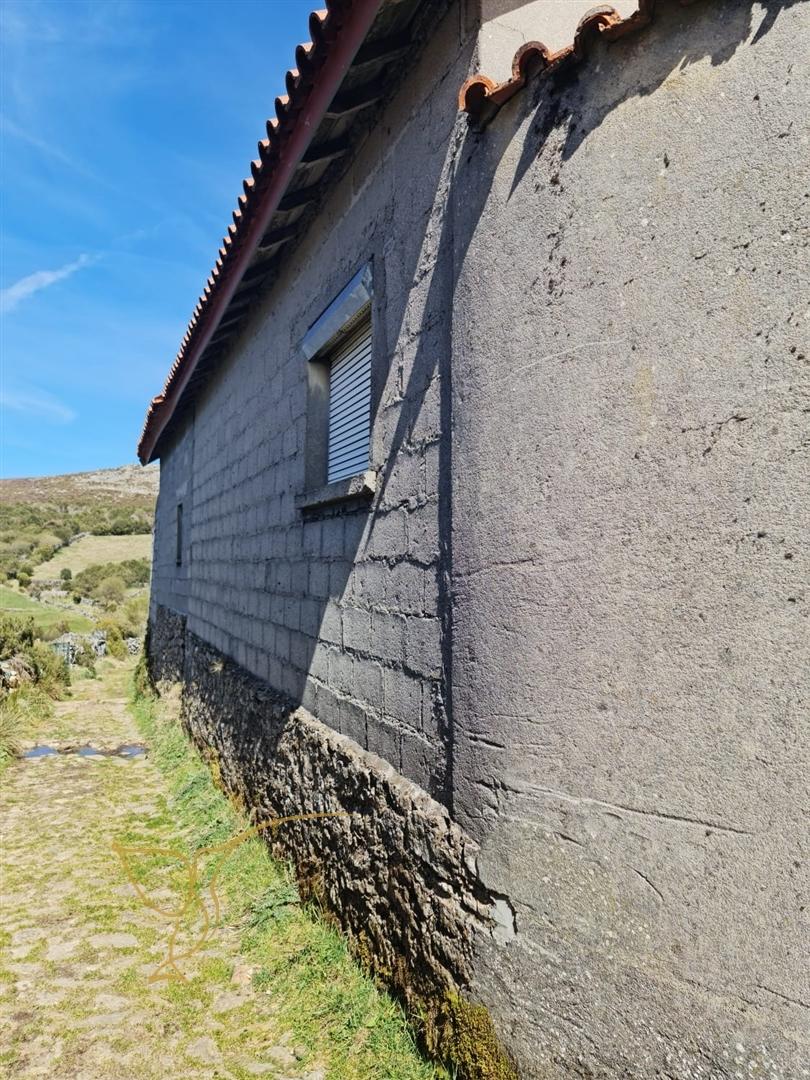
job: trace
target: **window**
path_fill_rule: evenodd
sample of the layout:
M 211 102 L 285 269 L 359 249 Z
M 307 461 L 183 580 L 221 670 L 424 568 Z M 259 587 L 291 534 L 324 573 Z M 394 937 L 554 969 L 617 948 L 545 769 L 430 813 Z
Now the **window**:
M 368 468 L 369 456 L 371 394 L 371 348 L 372 342 L 370 305 L 366 305 L 341 335 L 341 341 L 329 357 L 329 403 L 328 426 L 327 484 L 364 472 Z
M 372 265 L 368 263 L 362 267 L 309 328 L 299 346 L 308 363 L 308 388 L 305 469 L 306 490 L 300 497 L 301 508 L 308 508 L 316 494 L 320 502 L 357 495 L 355 479 L 360 483 L 364 497 L 368 496 L 372 406 L 373 362 L 372 303 Z M 321 489 L 338 486 L 327 493 Z
M 178 502 L 176 512 L 176 566 L 182 566 L 183 537 L 183 504 Z

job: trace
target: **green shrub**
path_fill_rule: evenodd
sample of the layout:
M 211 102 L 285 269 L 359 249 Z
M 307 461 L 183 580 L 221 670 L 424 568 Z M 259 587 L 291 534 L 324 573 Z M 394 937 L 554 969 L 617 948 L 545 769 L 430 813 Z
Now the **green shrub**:
M 11 758 L 19 753 L 24 717 L 23 711 L 20 707 L 17 692 L 12 692 L 0 698 L 0 769 Z
M 63 582 L 70 582 L 72 578 L 72 572 L 70 568 L 64 567 L 60 572 L 60 577 Z
M 0 614 L 0 660 L 5 660 L 17 654 L 27 654 L 34 645 L 35 633 L 33 616 L 23 617 Z
M 148 615 L 149 599 L 148 595 L 144 594 L 131 597 L 110 617 L 118 627 L 123 637 L 140 637 L 144 632 Z
M 81 641 L 75 655 L 75 664 L 85 669 L 94 676 L 96 673 L 96 655 L 91 646 L 86 641 Z
M 112 576 L 103 579 L 92 591 L 92 597 L 100 601 L 106 606 L 111 607 L 116 605 L 122 603 L 126 595 L 126 586 L 123 580 L 120 576 Z
M 64 692 L 70 685 L 70 673 L 68 663 L 47 644 L 37 640 L 30 651 L 29 655 L 34 665 L 36 681 L 40 688 L 52 697 L 59 698 L 63 696 Z
M 150 577 L 150 561 L 146 558 L 141 558 L 112 563 L 94 564 L 77 573 L 73 581 L 73 587 L 87 595 L 91 594 L 105 579 L 112 577 L 120 578 L 127 588 L 148 584 Z
M 155 695 L 149 672 L 146 651 L 146 646 L 145 644 L 133 673 L 133 693 L 136 701 Z
M 113 619 L 106 618 L 98 622 L 98 627 L 106 633 L 107 651 L 109 655 L 117 659 L 126 659 L 127 652 L 120 629 Z

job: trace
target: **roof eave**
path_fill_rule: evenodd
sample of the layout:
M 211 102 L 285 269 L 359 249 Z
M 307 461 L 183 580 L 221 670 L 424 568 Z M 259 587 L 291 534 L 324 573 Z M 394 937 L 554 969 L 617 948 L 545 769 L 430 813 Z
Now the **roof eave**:
M 252 217 L 235 258 L 229 262 L 226 274 L 220 279 L 211 303 L 206 305 L 203 327 L 198 324 L 192 349 L 183 358 L 182 368 L 170 388 L 152 401 L 149 417 L 138 447 L 138 457 L 143 465 L 156 459 L 158 442 L 168 426 L 180 400 L 266 232 L 270 221 L 289 185 L 295 170 L 309 147 L 356 54 L 362 45 L 381 7 L 382 0 L 354 0 L 303 104 L 297 114 L 293 128 L 285 139 L 268 185 Z

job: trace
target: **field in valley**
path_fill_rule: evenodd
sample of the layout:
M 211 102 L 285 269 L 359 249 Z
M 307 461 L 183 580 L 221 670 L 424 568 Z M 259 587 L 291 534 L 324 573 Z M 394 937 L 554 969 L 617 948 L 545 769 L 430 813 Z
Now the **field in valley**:
M 93 627 L 92 622 L 84 616 L 68 609 L 40 603 L 23 593 L 7 586 L 0 586 L 0 615 L 8 614 L 25 618 L 32 616 L 38 629 L 46 630 L 65 622 L 71 631 L 81 633 L 90 631 Z
M 34 580 L 59 578 L 61 570 L 68 567 L 74 575 L 94 564 L 120 562 L 133 559 L 146 558 L 151 560 L 152 550 L 152 534 L 111 535 L 92 535 L 84 536 L 57 551 L 53 557 L 34 568 Z

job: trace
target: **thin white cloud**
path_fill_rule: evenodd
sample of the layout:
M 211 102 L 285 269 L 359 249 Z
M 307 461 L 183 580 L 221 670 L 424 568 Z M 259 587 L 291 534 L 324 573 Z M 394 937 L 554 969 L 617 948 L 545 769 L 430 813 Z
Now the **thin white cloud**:
M 69 277 L 81 268 L 87 265 L 92 261 L 89 256 L 83 254 L 76 260 L 56 270 L 45 270 L 37 271 L 19 280 L 7 288 L 0 291 L 0 312 L 6 314 L 12 311 L 23 301 L 45 288 Z
M 54 141 L 40 137 L 16 123 L 11 118 L 4 114 L 0 114 L 0 134 L 15 138 L 32 147 L 45 156 L 60 164 L 64 165 L 81 175 L 94 180 L 98 179 L 93 172 L 83 164 L 68 154 Z
M 0 407 L 29 415 L 35 416 L 43 420 L 62 424 L 69 423 L 76 419 L 76 412 L 50 393 L 33 388 L 19 388 L 15 389 L 3 388 L 0 392 Z

